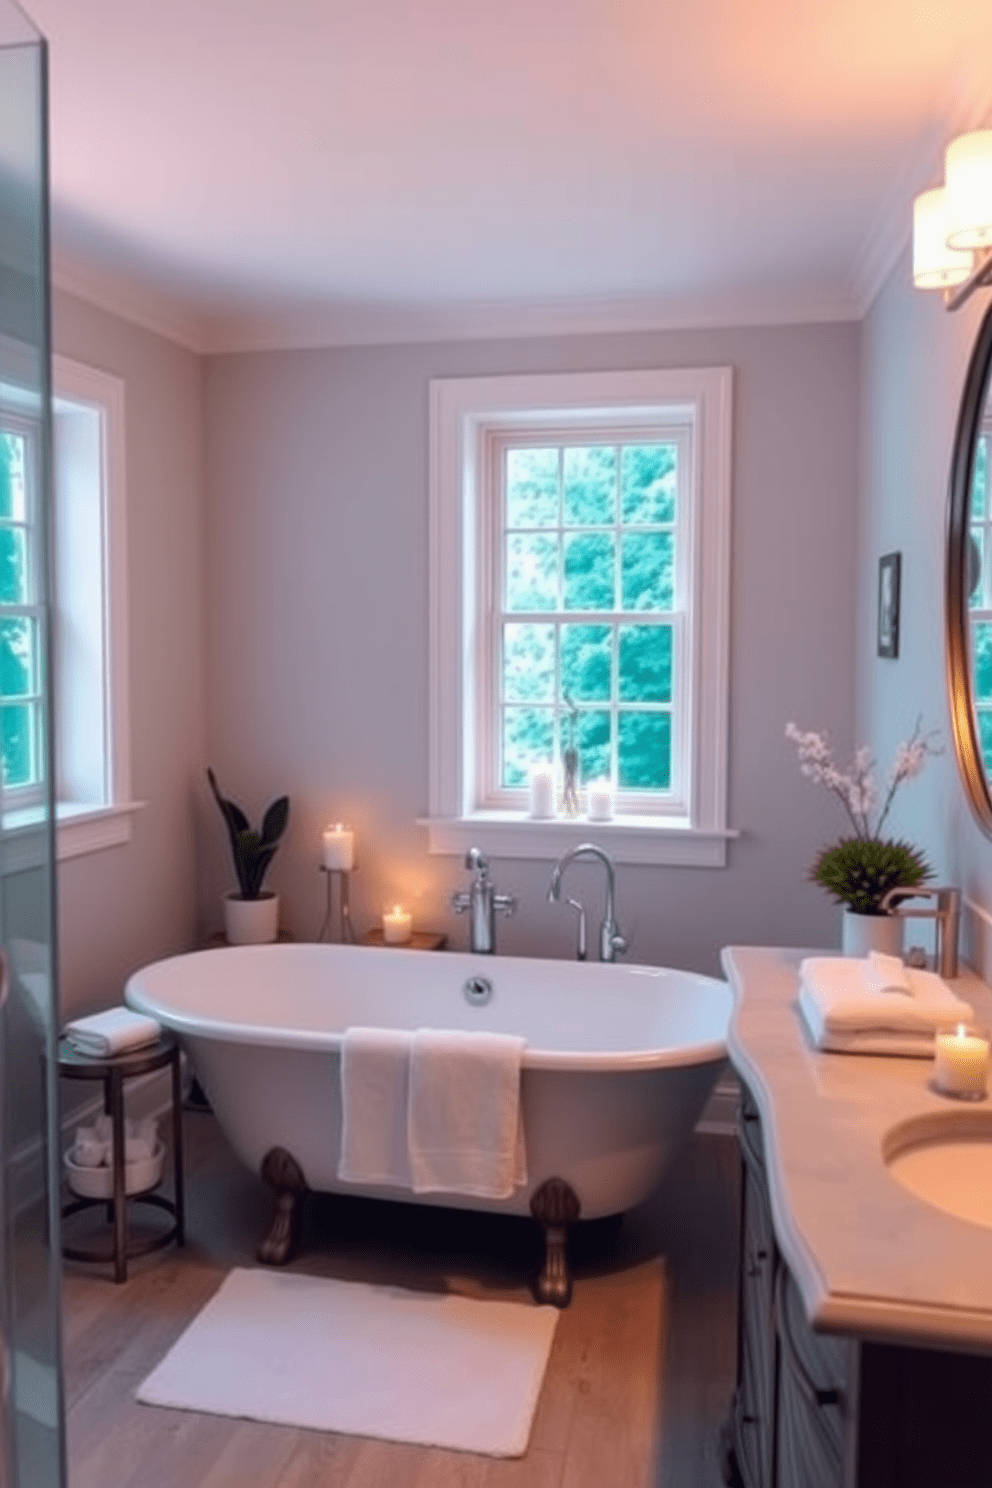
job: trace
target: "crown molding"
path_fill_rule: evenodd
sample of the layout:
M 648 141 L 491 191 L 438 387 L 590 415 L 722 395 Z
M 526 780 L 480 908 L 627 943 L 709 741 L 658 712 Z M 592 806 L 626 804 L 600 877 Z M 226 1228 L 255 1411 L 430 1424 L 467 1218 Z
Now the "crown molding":
M 657 296 L 507 303 L 481 302 L 447 305 L 325 304 L 244 307 L 240 312 L 210 314 L 132 274 L 85 261 L 60 245 L 53 246 L 53 282 L 55 287 L 201 355 L 339 347 L 680 330 L 725 329 L 857 320 L 863 314 L 859 300 L 849 291 L 772 289 L 679 297 Z
M 320 306 L 305 310 L 251 311 L 239 316 L 218 318 L 207 323 L 208 351 L 222 353 L 555 336 L 747 327 L 859 319 L 859 308 L 849 294 L 772 292 L 674 298 L 639 298 L 511 304 L 482 303 L 416 308 Z
M 55 288 L 154 333 L 195 353 L 203 354 L 209 350 L 205 334 L 203 315 L 186 301 L 153 285 L 145 278 L 82 258 L 52 237 L 52 281 Z

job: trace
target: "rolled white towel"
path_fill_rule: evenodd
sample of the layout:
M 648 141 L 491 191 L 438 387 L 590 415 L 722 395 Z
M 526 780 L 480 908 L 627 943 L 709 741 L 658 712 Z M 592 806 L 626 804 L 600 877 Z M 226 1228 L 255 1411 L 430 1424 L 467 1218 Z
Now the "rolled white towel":
M 101 1138 L 94 1126 L 79 1126 L 76 1130 L 72 1156 L 74 1162 L 80 1167 L 96 1167 L 105 1162 L 106 1144 Z
M 76 1019 L 65 1025 L 64 1033 L 80 1052 L 94 1057 L 103 1058 L 127 1052 L 155 1042 L 161 1031 L 160 1025 L 153 1019 L 124 1007 L 115 1007 L 100 1013 Z

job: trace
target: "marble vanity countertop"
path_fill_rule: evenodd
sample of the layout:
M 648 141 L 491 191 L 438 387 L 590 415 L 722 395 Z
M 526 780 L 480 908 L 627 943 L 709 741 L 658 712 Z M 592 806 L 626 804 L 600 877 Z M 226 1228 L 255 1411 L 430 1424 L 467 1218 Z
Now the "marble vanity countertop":
M 779 1247 L 801 1291 L 809 1321 L 816 1327 L 883 1341 L 992 1352 L 992 1230 L 942 1212 L 905 1190 L 887 1169 L 882 1152 L 885 1133 L 910 1118 L 943 1115 L 964 1105 L 931 1091 L 932 1059 L 826 1053 L 814 1047 L 797 1006 L 798 969 L 803 956 L 826 952 L 735 946 L 724 949 L 722 962 L 736 999 L 727 1043 L 731 1060 L 752 1094 L 762 1119 L 772 1216 Z M 950 986 L 974 1008 L 977 1023 L 992 1028 L 992 989 L 965 970 Z M 991 1099 L 969 1110 L 992 1108 Z

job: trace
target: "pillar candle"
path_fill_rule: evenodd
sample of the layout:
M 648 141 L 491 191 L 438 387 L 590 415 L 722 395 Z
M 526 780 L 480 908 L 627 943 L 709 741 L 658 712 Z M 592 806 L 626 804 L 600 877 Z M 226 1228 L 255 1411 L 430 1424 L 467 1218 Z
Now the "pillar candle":
M 959 1025 L 955 1033 L 937 1033 L 935 1041 L 935 1081 L 937 1088 L 947 1094 L 974 1097 L 985 1095 L 989 1068 L 989 1044 L 987 1040 L 966 1030 L 965 1025 Z
M 601 779 L 591 782 L 587 788 L 587 816 L 590 821 L 608 821 L 612 819 L 613 813 L 613 797 L 611 781 Z
M 323 864 L 325 868 L 349 871 L 353 868 L 354 846 L 354 835 L 352 831 L 344 828 L 340 822 L 333 827 L 327 827 L 323 834 Z
M 410 940 L 412 933 L 412 914 L 398 904 L 384 912 L 382 920 L 384 942 L 388 944 L 403 944 Z
M 530 773 L 530 817 L 538 819 L 545 819 L 555 817 L 554 792 L 554 770 L 551 764 L 532 766 Z

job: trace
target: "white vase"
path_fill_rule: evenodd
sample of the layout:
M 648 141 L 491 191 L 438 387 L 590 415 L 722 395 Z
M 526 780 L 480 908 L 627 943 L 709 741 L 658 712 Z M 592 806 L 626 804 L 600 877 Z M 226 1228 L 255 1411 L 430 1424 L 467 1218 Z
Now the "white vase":
M 255 899 L 245 899 L 240 894 L 230 893 L 224 896 L 225 929 L 228 942 L 232 945 L 249 945 L 275 942 L 278 934 L 278 920 L 279 904 L 278 895 L 271 891 L 265 891 Z
M 865 958 L 873 951 L 901 957 L 902 949 L 903 921 L 901 917 L 886 914 L 880 915 L 859 914 L 845 908 L 842 915 L 842 953 L 846 956 Z

